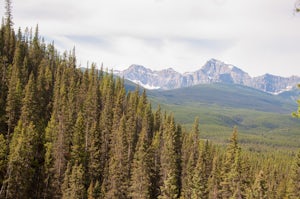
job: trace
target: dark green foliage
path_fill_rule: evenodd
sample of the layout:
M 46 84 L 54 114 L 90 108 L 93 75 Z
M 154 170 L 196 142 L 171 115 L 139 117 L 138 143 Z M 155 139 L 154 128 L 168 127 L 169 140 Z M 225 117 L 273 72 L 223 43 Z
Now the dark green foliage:
M 20 30 L 15 34 L 12 26 L 11 1 L 6 0 L 6 17 L 0 29 L 0 198 L 74 198 L 87 199 L 110 198 L 154 198 L 186 198 L 259 198 L 299 198 L 299 163 L 300 155 L 276 152 L 271 153 L 251 152 L 244 150 L 238 145 L 236 128 L 226 149 L 222 146 L 213 145 L 211 141 L 202 139 L 203 133 L 201 129 L 203 120 L 196 119 L 190 133 L 175 122 L 173 114 L 162 113 L 160 106 L 154 112 L 144 89 L 141 94 L 139 87 L 134 91 L 125 90 L 124 79 L 114 78 L 112 73 L 97 70 L 94 63 L 91 68 L 84 71 L 76 68 L 75 48 L 71 53 L 58 54 L 53 44 L 46 45 L 40 37 L 38 27 L 33 36 L 30 29 L 26 29 L 24 33 Z M 225 112 L 221 120 L 232 121 Z M 294 162 L 290 168 L 292 157 L 296 157 Z M 234 121 L 241 122 L 238 115 Z M 190 121 L 194 114 L 189 114 Z M 275 107 L 268 103 L 268 107 Z M 228 136 L 226 131 L 223 136 Z M 196 110 L 186 109 L 192 112 Z M 214 134 L 214 130 L 208 133 Z

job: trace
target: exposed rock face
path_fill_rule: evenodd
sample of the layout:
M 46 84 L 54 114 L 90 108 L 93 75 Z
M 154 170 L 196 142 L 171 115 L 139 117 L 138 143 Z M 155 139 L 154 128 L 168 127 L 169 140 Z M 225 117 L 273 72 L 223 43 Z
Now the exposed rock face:
M 294 76 L 288 78 L 266 74 L 262 76 L 252 78 L 245 72 L 237 67 L 220 61 L 215 59 L 211 59 L 200 69 L 194 72 L 186 73 L 182 74 L 176 71 L 171 68 L 159 71 L 153 71 L 144 67 L 140 65 L 132 65 L 127 69 L 123 71 L 116 72 L 116 75 L 120 76 L 139 84 L 144 87 L 148 89 L 160 89 L 167 90 L 191 86 L 201 84 L 206 84 L 218 82 L 223 83 L 230 83 L 243 85 L 255 88 L 265 92 L 276 94 L 286 91 L 296 86 L 300 81 L 300 77 Z

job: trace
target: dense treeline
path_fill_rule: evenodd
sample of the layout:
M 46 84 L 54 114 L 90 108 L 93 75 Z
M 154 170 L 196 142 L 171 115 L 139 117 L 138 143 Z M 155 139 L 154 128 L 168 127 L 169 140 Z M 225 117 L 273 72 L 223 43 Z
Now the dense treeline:
M 162 112 L 160 108 L 154 111 L 147 99 L 146 92 L 140 93 L 138 88 L 135 92 L 126 92 L 123 79 L 114 79 L 113 74 L 96 69 L 95 65 L 84 71 L 77 69 L 75 51 L 60 55 L 52 44 L 45 44 L 39 35 L 38 27 L 33 34 L 31 29 L 26 29 L 24 33 L 20 30 L 15 34 L 13 27 L 10 1 L 6 1 L 7 13 L 0 30 L 0 188 L 0 198 L 89 198 L 130 198 L 134 199 L 149 198 L 281 198 L 300 198 L 300 152 L 294 159 L 294 163 L 290 166 L 292 156 L 243 152 L 237 142 L 237 132 L 235 128 L 226 149 L 214 145 L 209 141 L 199 139 L 198 119 L 195 120 L 194 126 L 190 132 L 186 132 L 174 119 L 173 115 Z

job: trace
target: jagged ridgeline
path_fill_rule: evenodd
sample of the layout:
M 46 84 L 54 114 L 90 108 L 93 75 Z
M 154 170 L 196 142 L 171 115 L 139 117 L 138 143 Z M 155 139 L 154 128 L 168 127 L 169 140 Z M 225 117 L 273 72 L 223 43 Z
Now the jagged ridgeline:
M 226 149 L 214 145 L 210 142 L 199 139 L 199 122 L 197 118 L 191 132 L 186 132 L 180 125 L 175 123 L 173 116 L 162 112 L 159 108 L 153 112 L 145 92 L 141 93 L 137 90 L 132 92 L 126 92 L 123 80 L 101 70 L 96 70 L 95 64 L 84 72 L 76 67 L 75 51 L 60 55 L 52 44 L 46 44 L 39 35 L 38 27 L 32 34 L 31 29 L 14 31 L 11 10 L 11 0 L 5 0 L 6 12 L 0 31 L 0 198 L 16 199 L 33 198 L 90 198 L 131 198 L 136 199 L 151 198 L 282 198 L 286 196 L 290 198 L 299 198 L 299 167 L 300 155 L 276 153 L 268 154 L 253 153 L 242 151 L 237 142 L 237 130 L 235 129 Z

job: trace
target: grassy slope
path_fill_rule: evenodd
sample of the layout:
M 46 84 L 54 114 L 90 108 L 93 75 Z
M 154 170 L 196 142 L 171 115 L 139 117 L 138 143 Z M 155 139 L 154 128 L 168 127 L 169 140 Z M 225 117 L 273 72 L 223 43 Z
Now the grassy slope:
M 295 110 L 297 106 L 295 102 L 283 98 L 279 96 L 275 96 L 250 88 L 237 85 L 212 84 L 210 85 L 201 85 L 193 87 L 168 91 L 148 91 L 148 95 L 154 106 L 160 104 L 164 109 L 174 113 L 176 120 L 182 124 L 188 129 L 191 127 L 195 117 L 199 116 L 200 120 L 201 138 L 210 139 L 220 143 L 225 143 L 230 136 L 233 126 L 237 126 L 240 133 L 240 142 L 252 150 L 268 150 L 274 148 L 278 149 L 291 148 L 295 148 L 300 147 L 300 121 L 291 117 L 291 112 Z

